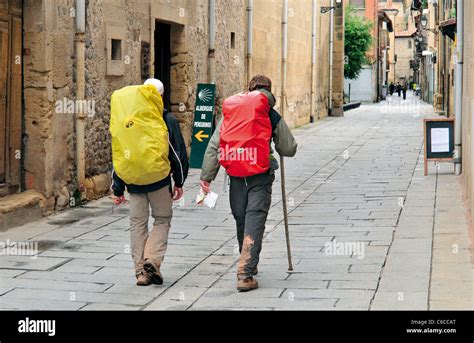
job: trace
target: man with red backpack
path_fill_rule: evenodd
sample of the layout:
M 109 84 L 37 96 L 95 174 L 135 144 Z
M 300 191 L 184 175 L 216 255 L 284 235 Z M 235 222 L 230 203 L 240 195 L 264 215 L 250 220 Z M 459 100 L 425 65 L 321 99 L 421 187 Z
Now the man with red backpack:
M 283 156 L 293 157 L 296 153 L 297 145 L 287 125 L 278 113 L 273 109 L 275 99 L 271 92 L 272 82 L 267 76 L 257 75 L 250 81 L 248 92 L 235 95 L 225 100 L 223 104 L 223 118 L 218 125 L 210 141 L 205 154 L 201 175 L 201 186 L 205 193 L 210 192 L 210 183 L 216 178 L 220 164 L 224 167 L 230 178 L 230 205 L 236 222 L 240 256 L 237 273 L 238 284 L 236 288 L 240 291 L 248 291 L 258 288 L 258 284 L 254 277 L 258 272 L 257 268 L 267 216 L 271 203 L 272 184 L 275 178 L 274 172 L 278 169 L 278 163 L 272 154 L 271 145 L 272 139 L 278 153 Z

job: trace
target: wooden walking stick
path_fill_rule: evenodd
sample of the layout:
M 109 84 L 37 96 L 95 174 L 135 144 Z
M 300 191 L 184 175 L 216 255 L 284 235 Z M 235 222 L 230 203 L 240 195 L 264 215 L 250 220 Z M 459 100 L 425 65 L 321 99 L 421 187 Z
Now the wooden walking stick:
M 288 223 L 287 200 L 286 196 L 285 177 L 284 159 L 282 155 L 280 155 L 281 182 L 282 199 L 284 219 L 285 231 L 287 249 L 288 261 L 288 271 L 293 271 L 291 251 L 290 244 L 289 230 Z

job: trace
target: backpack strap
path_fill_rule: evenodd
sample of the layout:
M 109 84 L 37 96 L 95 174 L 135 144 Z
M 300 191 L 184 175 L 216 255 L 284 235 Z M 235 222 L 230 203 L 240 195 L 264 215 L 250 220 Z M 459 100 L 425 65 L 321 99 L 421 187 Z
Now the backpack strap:
M 274 133 L 277 127 L 277 126 L 281 119 L 281 117 L 280 115 L 275 109 L 271 108 L 269 114 L 270 119 L 272 127 L 272 134 Z

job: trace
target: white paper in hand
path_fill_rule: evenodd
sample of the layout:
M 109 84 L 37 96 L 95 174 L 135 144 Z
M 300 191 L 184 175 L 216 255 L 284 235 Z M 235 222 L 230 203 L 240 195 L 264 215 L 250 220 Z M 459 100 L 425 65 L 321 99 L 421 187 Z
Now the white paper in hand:
M 204 204 L 210 208 L 214 208 L 216 205 L 218 197 L 218 194 L 215 193 L 211 191 L 211 192 L 208 193 L 204 199 Z
M 206 195 L 202 188 L 200 188 L 200 192 L 198 194 L 196 198 L 196 202 L 199 206 L 200 205 L 202 204 L 204 199 L 205 199 Z

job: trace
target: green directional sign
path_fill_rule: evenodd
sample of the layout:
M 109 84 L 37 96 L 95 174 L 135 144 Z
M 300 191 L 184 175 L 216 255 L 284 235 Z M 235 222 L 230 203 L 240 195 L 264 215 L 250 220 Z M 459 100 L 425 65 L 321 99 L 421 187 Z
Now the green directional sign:
M 215 84 L 198 84 L 196 96 L 196 104 L 195 108 L 192 139 L 190 165 L 191 168 L 202 168 L 202 165 L 205 151 L 210 140 L 212 133 L 214 117 L 215 97 L 215 92 L 216 88 Z

